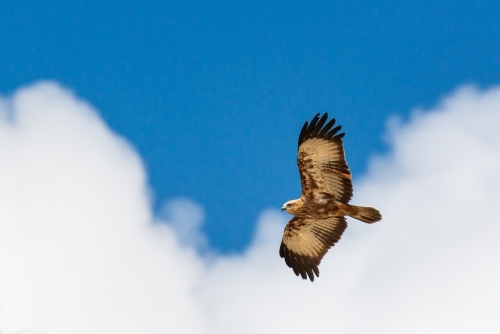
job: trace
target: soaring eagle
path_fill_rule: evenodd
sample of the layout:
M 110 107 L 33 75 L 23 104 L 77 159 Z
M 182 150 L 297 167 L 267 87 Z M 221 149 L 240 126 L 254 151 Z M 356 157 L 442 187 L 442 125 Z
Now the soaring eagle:
M 327 112 L 320 118 L 319 112 L 308 125 L 306 121 L 298 138 L 298 156 L 297 160 L 302 186 L 302 193 L 299 199 L 288 201 L 283 205 L 282 210 L 294 215 L 285 228 L 279 251 L 280 255 L 297 276 L 314 281 L 315 275 L 319 277 L 318 266 L 329 248 L 339 241 L 347 226 L 345 216 L 349 216 L 367 223 L 373 223 L 382 219 L 381 214 L 375 208 L 356 206 L 347 204 L 353 195 L 353 190 L 350 171 L 345 158 L 342 139 L 345 133 L 338 133 L 342 126 L 333 127 L 336 119 L 331 120 L 325 125 L 328 118 Z

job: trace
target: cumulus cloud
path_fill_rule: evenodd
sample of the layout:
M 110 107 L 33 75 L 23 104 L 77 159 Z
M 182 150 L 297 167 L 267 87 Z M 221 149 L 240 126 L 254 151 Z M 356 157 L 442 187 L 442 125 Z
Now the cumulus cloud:
M 204 333 L 204 316 L 192 296 L 192 287 L 198 280 L 203 268 L 193 250 L 181 247 L 174 232 L 164 224 L 153 224 L 147 193 L 144 169 L 138 156 L 125 141 L 109 130 L 91 106 L 54 84 L 42 83 L 19 91 L 3 103 L 3 119 L 0 123 L 0 228 L 0 329 L 6 333 L 18 332 L 49 333 L 164 333 L 172 329 L 178 332 Z
M 500 123 L 500 88 L 481 92 L 472 87 L 462 88 L 445 98 L 433 110 L 415 111 L 408 123 L 392 122 L 387 136 L 392 150 L 386 155 L 373 158 L 368 174 L 355 182 L 355 204 L 376 206 L 383 214 L 383 220 L 373 226 L 352 220 L 340 243 L 327 254 L 320 267 L 321 275 L 314 283 L 298 279 L 277 254 L 281 234 L 288 217 L 271 209 L 262 213 L 253 243 L 243 254 L 230 256 L 200 255 L 194 250 L 207 242 L 198 229 L 203 219 L 203 210 L 189 201 L 181 200 L 167 204 L 159 218 L 153 218 L 147 196 L 146 177 L 140 159 L 130 146 L 105 126 L 91 107 L 57 85 L 44 83 L 20 90 L 0 103 L 0 204 L 0 329 L 7 333 L 25 330 L 37 333 L 156 333 L 267 333 L 271 332 L 366 333 L 494 333 L 500 326 L 498 311 L 500 268 L 500 215 L 496 204 L 500 199 L 500 134 L 495 126 Z
M 369 173 L 355 184 L 356 194 L 353 203 L 376 206 L 385 216 L 380 223 L 368 225 L 352 220 L 342 240 L 325 258 L 320 268 L 321 276 L 314 284 L 298 281 L 275 254 L 281 232 L 279 228 L 273 229 L 274 238 L 266 231 L 268 240 L 275 239 L 267 245 L 255 245 L 242 257 L 220 260 L 209 272 L 205 280 L 202 301 L 210 312 L 210 320 L 215 333 L 258 333 L 274 331 L 328 333 L 333 331 L 355 333 L 448 333 L 495 332 L 500 326 L 498 315 L 500 295 L 497 283 L 500 279 L 500 228 L 497 204 L 500 200 L 500 135 L 496 127 L 500 122 L 500 89 L 481 92 L 467 86 L 446 98 L 432 111 L 416 111 L 408 123 L 393 127 L 388 136 L 392 149 L 390 154 L 374 159 Z M 283 225 L 278 218 L 268 218 L 267 224 Z
M 157 217 L 164 221 L 168 222 L 170 227 L 173 228 L 180 243 L 187 246 L 191 246 L 196 248 L 199 250 L 206 250 L 208 246 L 207 238 L 202 234 L 200 229 L 204 219 L 204 212 L 202 208 L 191 200 L 184 198 L 178 198 L 164 203 Z

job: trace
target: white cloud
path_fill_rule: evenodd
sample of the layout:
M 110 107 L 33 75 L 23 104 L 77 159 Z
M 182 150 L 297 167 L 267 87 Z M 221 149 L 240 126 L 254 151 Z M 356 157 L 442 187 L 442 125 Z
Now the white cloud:
M 204 211 L 186 201 L 168 203 L 162 218 L 170 221 L 170 225 L 154 223 L 148 201 L 144 170 L 136 153 L 103 124 L 91 107 L 54 84 L 40 84 L 19 91 L 1 103 L 0 140 L 0 238 L 0 328 L 7 333 L 28 329 L 41 333 L 232 333 L 308 332 L 327 333 L 493 333 L 500 327 L 497 283 L 500 279 L 500 214 L 497 207 L 500 197 L 500 134 L 496 127 L 500 122 L 500 88 L 481 92 L 469 87 L 456 91 L 431 111 L 417 111 L 408 123 L 392 126 L 388 137 L 392 148 L 389 155 L 374 158 L 368 175 L 355 182 L 354 203 L 378 207 L 385 218 L 373 226 L 352 220 L 341 242 L 328 253 L 320 266 L 321 276 L 313 283 L 298 279 L 278 255 L 278 248 L 286 216 L 272 210 L 262 213 L 254 242 L 243 255 L 201 258 L 193 248 L 207 242 L 198 231 Z
M 78 100 L 69 92 L 53 84 L 43 83 L 19 91 L 3 106 L 11 106 L 1 112 L 12 120 L 0 122 L 0 266 L 0 326 L 6 333 L 25 330 L 40 333 L 164 333 L 168 331 L 204 333 L 204 316 L 191 296 L 192 287 L 202 273 L 202 266 L 194 251 L 180 247 L 172 230 L 163 224 L 151 224 L 152 218 L 145 185 L 144 169 L 138 156 L 125 141 L 111 132 L 88 104 Z
M 322 276 L 313 284 L 299 281 L 276 255 L 281 230 L 275 229 L 273 242 L 251 248 L 245 256 L 234 259 L 221 259 L 204 282 L 203 302 L 210 311 L 212 324 L 216 333 L 310 332 L 329 333 L 334 331 L 344 333 L 449 333 L 496 332 L 500 325 L 499 310 L 500 291 L 497 287 L 500 276 L 500 215 L 497 204 L 500 200 L 500 134 L 496 127 L 500 122 L 500 89 L 495 89 L 482 93 L 469 86 L 456 92 L 432 111 L 415 113 L 409 124 L 394 128 L 390 135 L 391 155 L 377 158 L 368 175 L 357 182 L 354 203 L 376 206 L 385 216 L 379 224 L 368 225 L 352 220 L 343 240 L 327 255 L 320 268 Z
M 184 245 L 196 247 L 197 249 L 206 250 L 208 246 L 208 242 L 205 236 L 202 234 L 200 229 L 204 219 L 204 212 L 200 206 L 185 198 L 178 198 L 165 203 L 162 207 L 159 213 L 159 218 L 165 221 L 168 221 L 171 228 L 173 228 L 180 243 Z

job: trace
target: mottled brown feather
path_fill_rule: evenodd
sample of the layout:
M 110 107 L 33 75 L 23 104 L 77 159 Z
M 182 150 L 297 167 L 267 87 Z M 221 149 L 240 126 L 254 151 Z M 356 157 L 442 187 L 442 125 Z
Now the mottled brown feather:
M 319 120 L 319 113 L 313 119 L 310 124 L 305 123 L 299 136 L 299 144 L 297 161 L 302 185 L 302 195 L 307 200 L 320 201 L 325 198 L 320 194 L 329 194 L 331 198 L 341 202 L 346 203 L 352 198 L 353 192 L 351 176 L 345 157 L 342 139 L 344 133 L 336 134 L 342 128 L 340 126 L 330 129 L 336 123 L 334 119 L 323 126 L 327 119 L 328 115 L 326 112 Z
M 293 269 L 294 273 L 304 279 L 308 278 L 314 282 L 314 275 L 319 276 L 319 271 L 318 267 L 323 257 L 329 249 L 337 243 L 340 239 L 347 226 L 345 218 L 341 216 L 322 219 L 304 218 L 296 217 L 292 218 L 286 226 L 279 252 L 281 257 L 285 259 L 287 266 Z

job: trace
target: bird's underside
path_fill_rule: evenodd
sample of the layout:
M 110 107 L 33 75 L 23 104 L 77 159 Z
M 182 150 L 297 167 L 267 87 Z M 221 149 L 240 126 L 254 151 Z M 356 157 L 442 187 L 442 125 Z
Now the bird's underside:
M 373 223 L 382 219 L 380 214 L 375 208 L 355 206 L 348 204 L 353 192 L 350 172 L 345 159 L 342 140 L 344 133 L 337 134 L 341 127 L 332 128 L 335 123 L 335 118 L 325 125 L 328 116 L 326 112 L 320 120 L 319 114 L 314 117 L 310 124 L 305 123 L 299 136 L 298 163 L 302 186 L 302 194 L 300 198 L 285 203 L 282 209 L 296 216 L 286 225 L 279 252 L 281 256 L 297 276 L 314 281 L 315 276 L 319 276 L 319 264 L 329 248 L 335 245 L 340 239 L 347 226 L 345 216 L 350 216 L 367 223 Z

